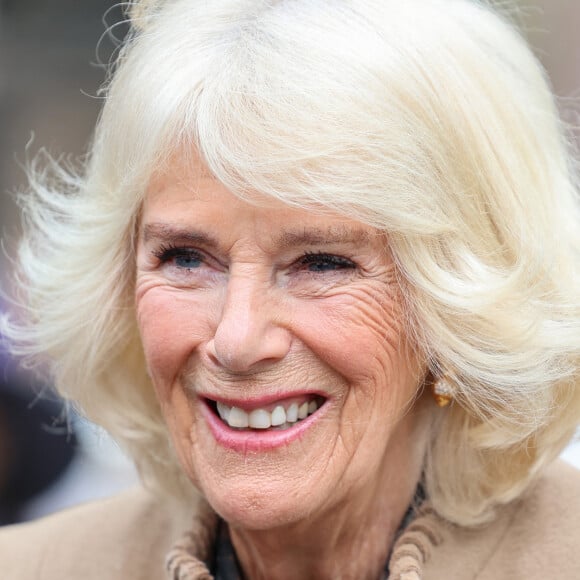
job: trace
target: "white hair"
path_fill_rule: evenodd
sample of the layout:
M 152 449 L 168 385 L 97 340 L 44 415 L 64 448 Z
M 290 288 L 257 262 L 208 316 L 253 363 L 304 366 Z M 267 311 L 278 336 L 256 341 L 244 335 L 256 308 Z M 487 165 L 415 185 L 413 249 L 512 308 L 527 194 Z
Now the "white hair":
M 118 59 L 87 165 L 79 174 L 32 166 L 30 195 L 22 199 L 27 230 L 20 249 L 20 285 L 30 320 L 25 325 L 4 320 L 2 328 L 13 341 L 15 351 L 33 358 L 45 357 L 58 390 L 111 433 L 134 458 L 145 480 L 173 489 L 185 486 L 146 369 L 135 320 L 133 292 L 135 269 L 133 246 L 140 205 L 149 180 L 174 154 L 200 156 L 211 173 L 239 197 L 259 192 L 303 208 L 325 207 L 385 231 L 398 266 L 408 312 L 408 328 L 436 378 L 444 374 L 454 389 L 455 404 L 438 414 L 425 464 L 425 486 L 436 510 L 449 520 L 468 526 L 492 517 L 494 508 L 519 496 L 533 478 L 566 445 L 580 419 L 579 206 L 569 147 L 544 72 L 515 28 L 486 3 L 464 0 L 170 0 L 137 3 L 132 14 L 134 29 Z

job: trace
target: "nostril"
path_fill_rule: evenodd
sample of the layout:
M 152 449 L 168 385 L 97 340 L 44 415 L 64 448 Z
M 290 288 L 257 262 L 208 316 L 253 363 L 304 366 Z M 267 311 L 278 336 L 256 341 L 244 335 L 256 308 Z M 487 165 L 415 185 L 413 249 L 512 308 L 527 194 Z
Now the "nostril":
M 224 336 L 219 336 L 216 332 L 216 336 L 208 343 L 208 353 L 210 358 L 215 365 L 234 372 L 242 372 L 248 369 L 246 361 L 247 356 L 241 347 L 236 348 L 229 340 L 224 340 Z

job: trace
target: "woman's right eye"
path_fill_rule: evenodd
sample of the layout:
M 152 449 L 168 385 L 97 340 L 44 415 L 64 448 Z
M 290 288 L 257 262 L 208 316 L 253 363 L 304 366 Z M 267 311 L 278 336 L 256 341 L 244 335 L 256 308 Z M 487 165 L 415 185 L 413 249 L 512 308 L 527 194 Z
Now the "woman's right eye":
M 184 253 L 174 256 L 173 260 L 176 266 L 181 268 L 188 269 L 192 269 L 200 267 L 202 263 L 201 257 L 195 253 L 187 252 L 189 253 Z
M 155 255 L 161 264 L 170 264 L 180 269 L 189 270 L 197 269 L 201 267 L 204 261 L 204 255 L 199 251 L 191 248 L 173 247 L 162 248 L 155 252 Z

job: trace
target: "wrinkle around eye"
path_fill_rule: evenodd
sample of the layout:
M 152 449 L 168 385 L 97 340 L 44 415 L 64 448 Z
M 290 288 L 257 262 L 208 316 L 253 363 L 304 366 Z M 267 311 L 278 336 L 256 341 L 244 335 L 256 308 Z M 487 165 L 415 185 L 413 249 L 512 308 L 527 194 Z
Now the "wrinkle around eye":
M 314 271 L 303 269 L 287 272 L 285 276 L 285 285 L 295 296 L 302 297 L 323 298 L 337 295 L 354 294 L 360 291 L 374 293 L 377 297 L 391 295 L 399 289 L 394 265 L 377 264 L 361 266 L 357 262 L 353 262 L 353 267 L 340 268 L 332 270 Z
M 328 299 L 339 298 L 347 294 L 352 294 L 354 290 L 358 285 L 356 280 L 351 278 L 347 279 L 343 276 L 320 276 L 315 273 L 305 272 L 301 279 L 292 279 L 286 282 L 286 286 L 293 297 L 301 299 Z
M 135 286 L 135 298 L 136 302 L 142 299 L 145 295 L 154 290 L 160 290 L 174 292 L 180 292 L 206 288 L 212 286 L 212 284 L 195 281 L 186 277 L 181 278 L 177 277 L 169 277 L 158 272 L 150 272 L 138 274 Z
M 168 286 L 164 280 L 153 274 L 143 274 L 137 276 L 135 287 L 135 300 L 137 304 L 147 293 L 155 289 Z

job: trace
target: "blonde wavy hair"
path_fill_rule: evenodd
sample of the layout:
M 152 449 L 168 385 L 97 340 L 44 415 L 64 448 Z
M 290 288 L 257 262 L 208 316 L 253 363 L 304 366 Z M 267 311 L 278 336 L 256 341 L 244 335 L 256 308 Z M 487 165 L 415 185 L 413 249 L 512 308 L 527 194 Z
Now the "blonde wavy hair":
M 168 493 L 191 488 L 179 469 L 147 372 L 135 320 L 133 295 L 135 230 L 143 195 L 152 176 L 176 153 L 198 155 L 221 182 L 241 197 L 257 191 L 300 207 L 324 206 L 387 232 L 406 298 L 409 329 L 435 377 L 444 374 L 453 386 L 455 403 L 438 414 L 425 463 L 425 485 L 436 510 L 451 521 L 470 526 L 491 518 L 496 507 L 514 499 L 571 438 L 580 418 L 579 206 L 570 148 L 544 73 L 515 27 L 487 3 L 464 0 L 169 0 L 134 3 L 131 14 L 133 28 L 118 58 L 87 163 L 77 174 L 50 162 L 31 166 L 31 192 L 21 199 L 27 231 L 20 248 L 18 283 L 29 321 L 17 323 L 5 317 L 1 326 L 18 354 L 46 362 L 58 390 L 108 431 L 133 457 L 145 481 L 162 487 Z

